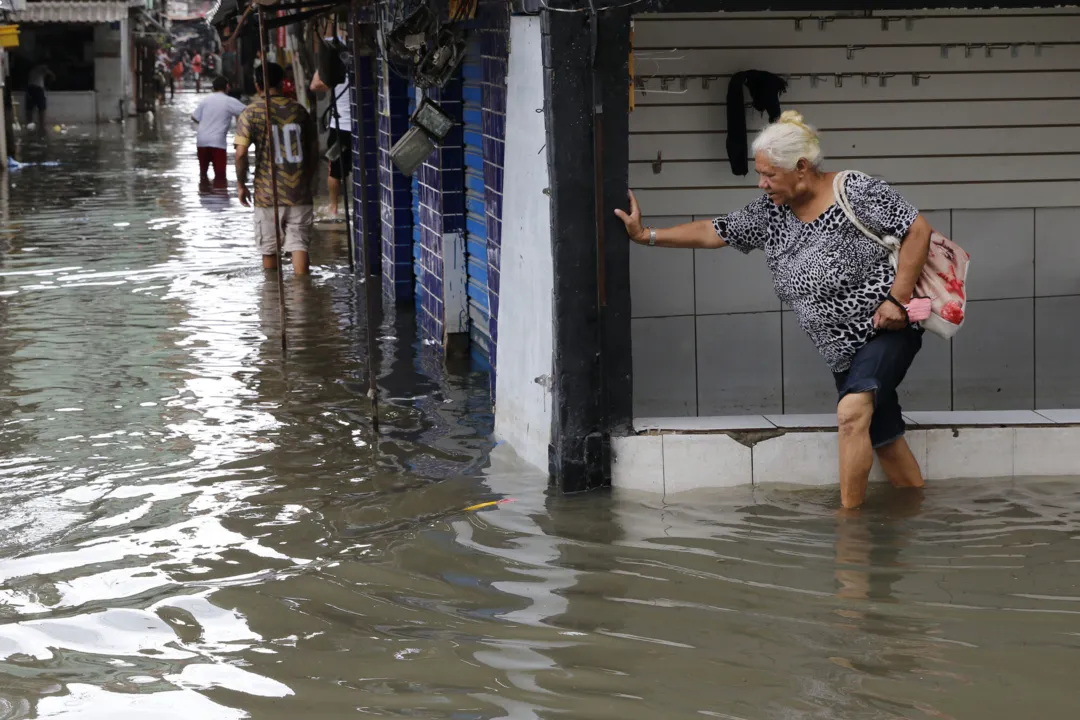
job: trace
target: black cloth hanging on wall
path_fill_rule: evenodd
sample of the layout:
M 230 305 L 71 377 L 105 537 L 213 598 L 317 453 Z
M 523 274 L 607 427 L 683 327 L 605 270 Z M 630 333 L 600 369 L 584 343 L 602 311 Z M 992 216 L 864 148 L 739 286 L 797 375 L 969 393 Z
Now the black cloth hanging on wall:
M 781 77 L 766 71 L 749 70 L 735 73 L 730 80 L 727 95 L 727 107 L 728 135 L 726 145 L 732 171 L 735 175 L 744 176 L 748 174 L 748 145 L 743 90 L 744 85 L 749 89 L 753 107 L 760 112 L 768 112 L 769 122 L 775 122 L 781 114 L 779 96 L 787 90 L 787 82 Z

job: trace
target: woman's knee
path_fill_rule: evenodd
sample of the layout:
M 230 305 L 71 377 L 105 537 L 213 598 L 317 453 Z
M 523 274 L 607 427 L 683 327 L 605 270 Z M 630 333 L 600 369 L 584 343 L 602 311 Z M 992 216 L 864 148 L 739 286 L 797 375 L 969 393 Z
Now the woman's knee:
M 863 433 L 868 433 L 874 409 L 873 392 L 863 392 L 846 394 L 840 401 L 837 408 L 838 429 L 841 435 L 853 435 Z

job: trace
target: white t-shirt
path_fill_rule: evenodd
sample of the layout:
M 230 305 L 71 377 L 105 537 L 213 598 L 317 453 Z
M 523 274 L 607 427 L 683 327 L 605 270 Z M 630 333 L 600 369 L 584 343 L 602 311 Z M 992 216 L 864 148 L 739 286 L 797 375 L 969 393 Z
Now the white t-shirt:
M 33 67 L 30 71 L 28 75 L 27 85 L 44 88 L 48 71 L 48 66 L 44 64 L 40 64 Z
M 345 81 L 334 87 L 330 101 L 335 103 L 337 107 L 338 121 L 336 125 L 333 111 L 329 111 L 328 127 L 351 133 L 352 127 L 350 87 L 347 74 Z M 325 36 L 325 40 L 330 43 L 337 44 L 343 43 L 344 39 L 336 39 L 332 36 Z
M 337 108 L 338 118 L 338 124 L 335 126 L 332 110 L 329 122 L 330 127 L 336 127 L 342 131 L 352 133 L 352 127 L 350 85 L 347 77 L 344 82 L 334 87 L 333 94 Z
M 193 119 L 199 123 L 197 135 L 197 147 L 228 148 L 226 137 L 233 119 L 241 114 L 245 108 L 245 104 L 223 92 L 214 92 L 203 100 L 192 114 Z

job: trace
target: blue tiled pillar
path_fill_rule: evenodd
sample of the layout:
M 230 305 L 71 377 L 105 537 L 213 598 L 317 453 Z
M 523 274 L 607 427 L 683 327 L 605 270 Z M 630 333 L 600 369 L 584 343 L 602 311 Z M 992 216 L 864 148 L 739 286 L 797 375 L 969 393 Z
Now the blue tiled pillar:
M 481 0 L 478 15 L 483 69 L 482 106 L 484 174 L 488 263 L 488 288 L 490 320 L 490 360 L 493 370 L 491 385 L 494 389 L 494 373 L 497 369 L 498 321 L 499 311 L 502 212 L 506 101 L 506 85 L 509 45 L 509 4 L 500 0 Z
M 388 70 L 384 60 L 379 59 L 378 116 L 378 168 L 382 250 L 382 282 L 385 295 L 397 302 L 410 301 L 413 292 L 412 249 L 411 179 L 397 171 L 390 158 L 390 148 L 408 130 L 408 82 Z
M 375 58 L 369 56 L 360 58 L 360 78 L 354 80 L 351 86 L 353 126 L 353 165 L 352 182 L 354 205 L 354 245 L 357 268 L 370 266 L 374 275 L 380 274 L 382 266 L 380 200 L 380 180 L 379 176 L 376 95 L 372 68 Z M 363 208 L 361 202 L 361 147 L 364 147 L 367 176 L 367 208 Z M 369 232 L 367 252 L 363 252 L 363 219 L 366 213 L 369 219 Z
M 455 120 L 455 126 L 418 171 L 420 238 L 420 316 L 418 320 L 422 336 L 442 346 L 444 339 L 444 320 L 443 293 L 444 270 L 443 241 L 444 234 L 463 233 L 465 224 L 464 157 L 462 118 L 462 81 L 460 73 L 439 89 L 431 88 L 426 95 Z

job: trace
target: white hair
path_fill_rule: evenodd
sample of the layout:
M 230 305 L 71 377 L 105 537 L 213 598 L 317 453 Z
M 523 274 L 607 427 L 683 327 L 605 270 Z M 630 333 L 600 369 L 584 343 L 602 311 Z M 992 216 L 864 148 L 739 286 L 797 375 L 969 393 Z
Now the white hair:
M 788 170 L 793 170 L 801 159 L 805 159 L 811 167 L 818 168 L 824 159 L 817 131 L 805 123 L 799 111 L 789 110 L 782 113 L 779 119 L 762 130 L 753 142 L 752 148 L 754 155 L 762 153 L 777 167 Z

